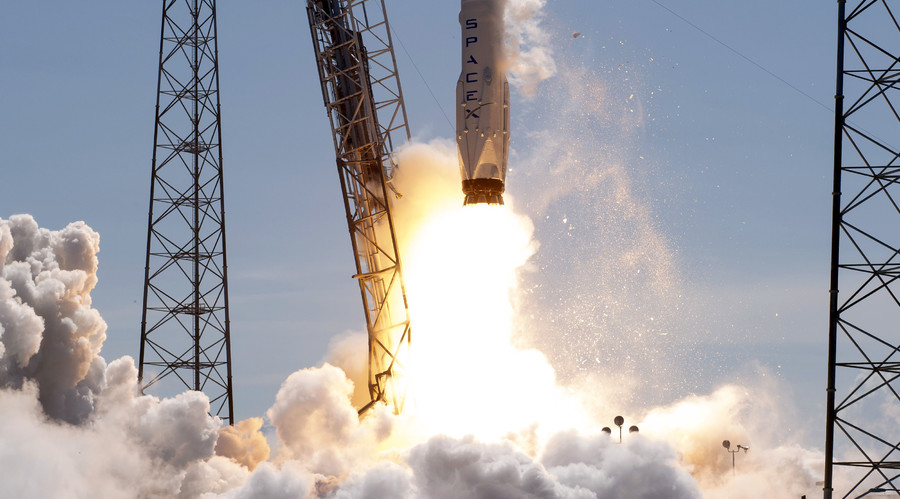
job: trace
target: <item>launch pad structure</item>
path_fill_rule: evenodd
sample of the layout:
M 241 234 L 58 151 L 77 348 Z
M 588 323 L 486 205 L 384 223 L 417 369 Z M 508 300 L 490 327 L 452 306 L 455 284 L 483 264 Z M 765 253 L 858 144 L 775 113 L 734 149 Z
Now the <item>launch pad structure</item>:
M 145 273 L 139 361 L 139 385 L 142 391 L 166 381 L 166 391 L 187 389 L 204 392 L 210 399 L 210 413 L 219 417 L 227 424 L 234 424 L 223 187 L 216 12 L 215 0 L 164 0 L 163 4 Z
M 210 413 L 234 424 L 221 138 L 216 15 L 215 0 L 163 0 L 158 80 L 139 359 L 139 386 L 142 391 L 171 379 L 165 390 L 193 390 L 205 392 L 211 403 Z M 395 413 L 402 412 L 406 397 L 406 373 L 411 330 L 391 207 L 394 144 L 399 140 L 408 141 L 410 136 L 385 7 L 383 0 L 307 0 L 307 11 L 326 110 L 332 127 L 337 164 L 356 267 L 368 334 L 368 387 L 371 401 L 360 409 L 361 415 L 379 401 L 391 404 Z
M 410 136 L 384 0 L 307 0 L 307 12 L 324 102 L 331 126 L 337 166 L 356 266 L 354 278 L 358 281 L 364 309 L 368 339 L 368 386 L 370 401 L 359 410 L 361 415 L 378 402 L 390 403 L 395 413 L 402 412 L 407 394 L 406 379 L 411 332 L 407 303 L 391 209 L 391 196 L 395 193 L 390 185 L 394 166 L 392 155 L 397 140 L 408 141 Z
M 835 98 L 834 176 L 831 253 L 831 267 L 824 497 L 860 497 L 884 492 L 900 494 L 900 425 L 884 422 L 892 414 L 900 414 L 900 255 L 900 97 L 900 24 L 891 3 L 871 0 L 838 0 L 837 75 Z

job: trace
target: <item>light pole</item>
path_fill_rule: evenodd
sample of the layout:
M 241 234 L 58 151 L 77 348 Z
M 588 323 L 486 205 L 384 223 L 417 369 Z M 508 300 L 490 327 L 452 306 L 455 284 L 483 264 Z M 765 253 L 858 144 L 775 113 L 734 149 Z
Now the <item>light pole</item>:
M 732 457 L 733 477 L 736 473 L 735 468 L 735 454 L 741 451 L 742 449 L 745 453 L 749 450 L 749 446 L 745 446 L 738 444 L 735 450 L 731 450 L 731 444 L 729 440 L 723 440 L 722 444 L 726 451 L 730 453 Z
M 624 418 L 621 416 L 616 416 L 614 419 L 614 424 L 619 427 L 619 443 L 622 444 L 622 427 L 624 424 Z M 633 425 L 629 427 L 629 433 L 638 433 L 639 429 L 637 425 Z M 606 434 L 611 435 L 611 429 L 608 427 L 603 427 L 602 430 Z

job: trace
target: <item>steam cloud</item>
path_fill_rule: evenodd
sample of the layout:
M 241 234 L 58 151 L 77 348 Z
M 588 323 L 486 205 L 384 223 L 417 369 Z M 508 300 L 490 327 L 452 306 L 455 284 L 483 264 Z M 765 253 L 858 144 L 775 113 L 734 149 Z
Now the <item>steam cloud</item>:
M 692 397 L 645 415 L 642 434 L 628 435 L 623 444 L 598 431 L 600 424 L 590 421 L 575 429 L 556 430 L 543 436 L 535 426 L 517 428 L 513 422 L 506 437 L 483 439 L 468 435 L 423 434 L 414 416 L 393 417 L 385 406 L 360 422 L 351 399 L 353 385 L 342 370 L 329 364 L 297 371 L 285 380 L 266 416 L 276 432 L 277 452 L 271 457 L 257 417 L 222 430 L 219 419 L 208 416 L 209 402 L 203 394 L 190 391 L 168 399 L 137 395 L 137 377 L 133 359 L 125 357 L 106 364 L 99 354 L 100 341 L 77 360 L 88 368 L 51 370 L 58 379 L 30 366 L 33 359 L 46 358 L 45 345 L 60 351 L 59 344 L 93 346 L 85 335 L 104 331 L 98 312 L 90 307 L 90 289 L 95 285 L 99 236 L 83 223 L 74 223 L 59 231 L 41 230 L 29 215 L 0 220 L 0 246 L 4 255 L 0 288 L 5 290 L 0 321 L 4 386 L 0 393 L 4 424 L 0 426 L 0 465 L 8 478 L 1 497 L 50 497 L 319 498 L 393 497 L 406 498 L 500 497 L 553 498 L 700 497 L 702 490 L 720 497 L 750 497 L 757 493 L 805 490 L 819 455 L 795 446 L 772 447 L 767 459 L 756 459 L 753 452 L 741 464 L 748 470 L 732 481 L 716 435 L 751 435 L 739 422 L 747 409 L 747 398 L 738 387 L 725 388 L 708 397 Z M 432 183 L 443 176 L 446 163 L 452 160 L 452 147 L 445 144 L 412 149 L 402 169 L 418 182 Z M 49 330 L 75 315 L 91 318 L 82 328 L 68 326 L 65 336 Z M 81 403 L 59 406 L 56 397 L 44 395 L 45 385 L 54 396 L 65 386 L 77 394 L 59 397 Z M 336 350 L 349 350 L 354 340 L 350 337 L 335 343 Z M 536 387 L 538 397 L 553 396 L 548 387 Z M 665 435 L 680 435 L 683 441 L 675 441 Z M 492 407 L 477 407 L 487 415 Z
M 504 21 L 507 43 L 506 47 L 507 63 L 510 72 L 509 79 L 510 83 L 528 97 L 534 97 L 538 84 L 554 75 L 556 70 L 552 49 L 549 43 L 550 36 L 541 24 L 546 0 L 496 0 L 504 5 Z
M 92 411 L 96 394 L 103 385 L 105 364 L 98 354 L 105 337 L 106 325 L 97 311 L 91 308 L 90 292 L 96 284 L 97 257 L 99 236 L 82 222 L 74 223 L 59 231 L 41 230 L 30 216 L 15 216 L 0 225 L 0 261 L 5 262 L 0 270 L 0 331 L 3 335 L 3 348 L 0 360 L 0 387 L 21 388 L 26 380 L 33 380 L 41 386 L 40 403 L 49 416 L 72 423 L 82 422 Z

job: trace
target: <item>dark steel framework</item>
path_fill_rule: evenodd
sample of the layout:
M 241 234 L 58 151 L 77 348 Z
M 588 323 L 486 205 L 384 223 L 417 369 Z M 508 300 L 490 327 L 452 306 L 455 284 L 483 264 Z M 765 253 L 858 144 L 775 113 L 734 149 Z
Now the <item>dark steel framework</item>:
M 164 390 L 195 390 L 205 392 L 210 399 L 210 413 L 233 425 L 233 408 L 222 167 L 216 14 L 215 0 L 163 0 L 157 98 L 139 364 L 139 378 L 142 391 L 161 382 Z
M 890 2 L 885 0 L 839 1 L 835 116 L 833 218 L 828 365 L 826 446 L 824 497 L 859 497 L 878 492 L 900 493 L 900 425 L 895 418 L 900 414 L 900 236 L 900 109 L 900 25 Z
M 407 359 L 411 335 L 406 298 L 391 211 L 390 182 L 393 166 L 391 155 L 395 139 L 409 140 L 409 132 L 387 16 L 383 0 L 307 0 L 307 11 L 325 105 L 331 124 L 337 164 L 357 271 L 355 275 L 360 287 L 368 332 L 369 365 L 368 386 L 371 401 L 360 410 L 361 415 L 378 401 L 390 403 L 396 413 L 401 413 L 405 402 Z

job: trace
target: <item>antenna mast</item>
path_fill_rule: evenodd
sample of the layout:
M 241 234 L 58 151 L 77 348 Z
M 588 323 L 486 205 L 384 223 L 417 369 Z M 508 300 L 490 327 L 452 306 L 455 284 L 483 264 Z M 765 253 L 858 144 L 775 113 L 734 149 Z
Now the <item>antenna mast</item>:
M 834 172 L 827 400 L 826 453 L 824 497 L 859 497 L 878 492 L 900 493 L 900 426 L 887 415 L 900 413 L 900 230 L 900 115 L 898 109 L 900 66 L 900 26 L 891 3 L 868 0 L 838 0 L 837 76 L 835 106 Z
M 204 391 L 210 399 L 210 412 L 230 424 L 234 423 L 233 408 L 223 187 L 216 17 L 215 0 L 164 0 L 163 5 L 145 274 L 139 367 L 139 381 L 141 391 L 169 379 L 168 389 Z

